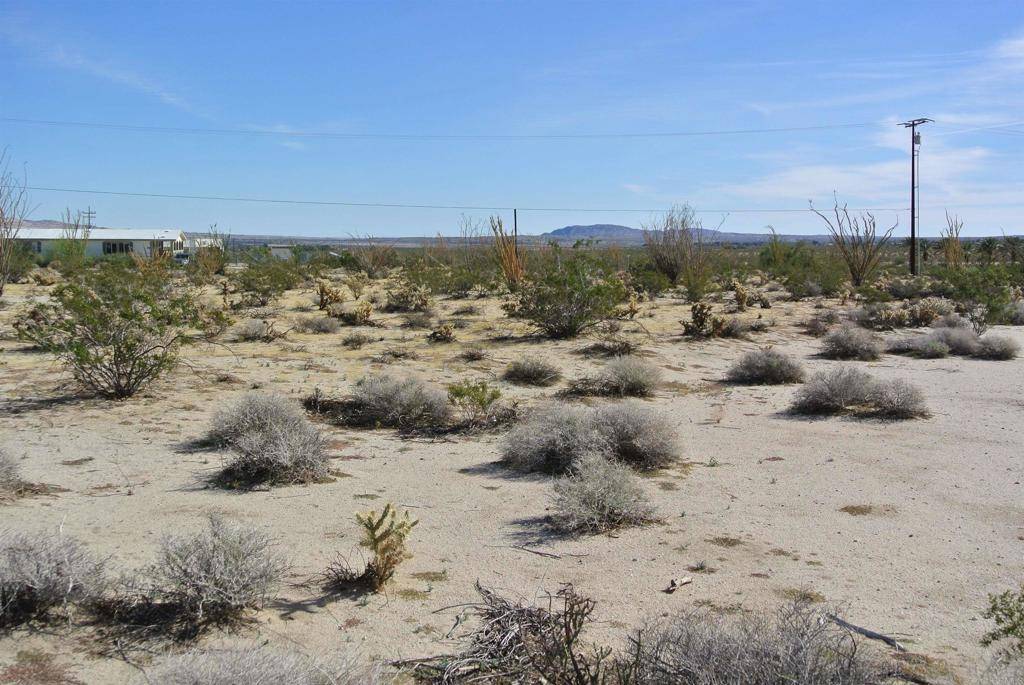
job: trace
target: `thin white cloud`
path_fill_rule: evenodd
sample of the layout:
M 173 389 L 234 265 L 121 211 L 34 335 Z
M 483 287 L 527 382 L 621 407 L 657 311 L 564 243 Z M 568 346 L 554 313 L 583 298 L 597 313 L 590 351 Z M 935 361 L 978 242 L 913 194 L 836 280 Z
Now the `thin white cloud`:
M 197 108 L 185 98 L 157 81 L 130 67 L 87 55 L 76 49 L 67 46 L 49 36 L 45 36 L 35 31 L 26 29 L 24 23 L 6 15 L 0 23 L 0 39 L 41 61 L 55 67 L 84 74 L 150 96 L 171 107 L 194 114 L 198 114 Z

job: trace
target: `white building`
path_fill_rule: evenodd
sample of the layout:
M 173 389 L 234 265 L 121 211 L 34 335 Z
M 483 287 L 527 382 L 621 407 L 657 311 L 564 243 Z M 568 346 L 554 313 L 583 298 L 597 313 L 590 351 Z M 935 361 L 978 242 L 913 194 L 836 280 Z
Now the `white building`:
M 86 248 L 86 255 L 94 257 L 118 254 L 137 254 L 148 257 L 156 253 L 181 251 L 185 246 L 186 238 L 182 231 L 171 229 L 131 229 L 95 228 L 89 231 Z M 22 227 L 17 236 L 18 241 L 28 246 L 31 251 L 37 254 L 46 254 L 51 253 L 57 241 L 65 237 L 63 228 L 40 228 Z

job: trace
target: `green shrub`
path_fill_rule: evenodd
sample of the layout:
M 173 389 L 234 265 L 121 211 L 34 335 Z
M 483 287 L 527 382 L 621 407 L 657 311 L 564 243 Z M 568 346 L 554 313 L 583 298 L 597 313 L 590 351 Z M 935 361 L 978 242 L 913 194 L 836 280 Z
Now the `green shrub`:
M 39 305 L 15 325 L 20 337 L 57 356 L 71 371 L 75 379 L 89 391 L 116 398 L 128 397 L 176 365 L 179 346 L 186 340 L 189 326 L 207 326 L 191 292 L 173 290 L 165 276 L 144 273 L 115 262 L 106 262 L 56 287 L 52 294 L 54 303 Z
M 617 306 L 626 299 L 626 288 L 620 279 L 604 271 L 590 255 L 574 250 L 571 254 L 558 260 L 557 266 L 539 275 L 526 287 L 520 288 L 503 306 L 509 315 L 527 320 L 548 337 L 557 338 L 574 338 L 585 330 L 613 316 Z
M 470 424 L 484 423 L 501 396 L 501 392 L 484 380 L 474 382 L 466 380 L 448 385 L 448 397 L 449 401 L 463 417 L 463 421 Z
M 989 606 L 983 614 L 984 618 L 991 619 L 995 622 L 996 627 L 984 635 L 981 641 L 982 646 L 990 646 L 996 644 L 1000 644 L 1005 655 L 1011 658 L 1017 658 L 1024 657 L 1024 585 L 1017 591 L 1006 591 L 997 595 L 988 595 Z
M 296 262 L 268 257 L 260 259 L 254 259 L 242 270 L 233 274 L 230 280 L 235 290 L 242 294 L 241 306 L 265 306 L 282 295 L 287 290 L 297 287 L 303 280 L 301 269 Z

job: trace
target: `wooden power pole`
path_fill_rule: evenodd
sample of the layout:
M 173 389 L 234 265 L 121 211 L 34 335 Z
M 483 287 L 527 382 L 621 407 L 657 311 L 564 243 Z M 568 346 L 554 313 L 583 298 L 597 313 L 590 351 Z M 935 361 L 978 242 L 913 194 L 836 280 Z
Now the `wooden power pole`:
M 919 189 L 918 174 L 919 149 L 921 139 L 916 127 L 934 121 L 928 118 L 917 118 L 900 124 L 910 129 L 911 135 L 911 187 L 910 210 L 910 245 L 909 266 L 911 275 L 915 276 L 919 274 L 918 254 L 918 193 Z

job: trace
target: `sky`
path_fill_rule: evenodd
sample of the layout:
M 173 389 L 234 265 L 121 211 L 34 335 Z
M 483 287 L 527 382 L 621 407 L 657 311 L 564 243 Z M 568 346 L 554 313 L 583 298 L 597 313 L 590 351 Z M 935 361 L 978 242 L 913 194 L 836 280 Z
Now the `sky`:
M 0 0 L 0 141 L 13 168 L 28 176 L 35 219 L 57 219 L 64 209 L 94 208 L 99 226 L 205 229 L 210 223 L 235 234 L 402 236 L 458 233 L 462 216 L 475 223 L 497 213 L 509 224 L 516 206 L 521 233 L 539 233 L 570 224 L 616 223 L 640 227 L 674 204 L 691 203 L 706 226 L 744 232 L 823 233 L 823 223 L 805 208 L 832 206 L 833 194 L 853 208 L 874 208 L 880 226 L 908 235 L 909 134 L 898 122 L 920 116 L 936 120 L 921 128 L 921 232 L 938 236 L 948 210 L 964 219 L 964 236 L 1024 232 L 1024 3 L 1013 1 L 707 2 L 87 2 Z M 328 204 L 272 203 L 68 192 L 72 189 L 121 193 L 285 200 Z

